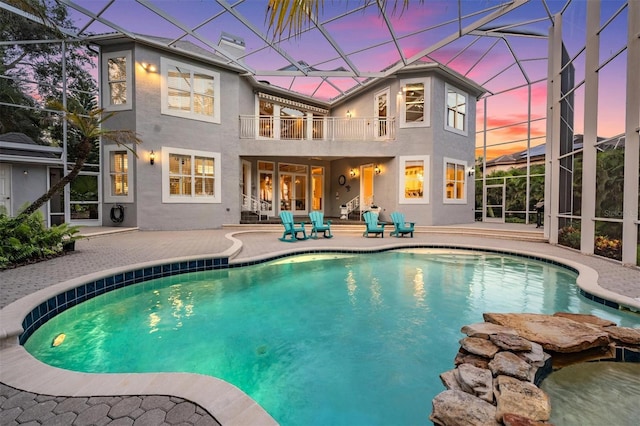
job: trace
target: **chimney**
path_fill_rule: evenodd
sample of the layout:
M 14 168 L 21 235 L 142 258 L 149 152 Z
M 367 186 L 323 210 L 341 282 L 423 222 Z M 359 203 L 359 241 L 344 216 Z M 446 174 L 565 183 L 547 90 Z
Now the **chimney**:
M 222 32 L 220 38 L 218 42 L 218 46 L 224 49 L 224 51 L 236 58 L 244 54 L 245 50 L 245 43 L 243 38 L 224 32 Z M 238 61 L 242 63 L 242 60 Z

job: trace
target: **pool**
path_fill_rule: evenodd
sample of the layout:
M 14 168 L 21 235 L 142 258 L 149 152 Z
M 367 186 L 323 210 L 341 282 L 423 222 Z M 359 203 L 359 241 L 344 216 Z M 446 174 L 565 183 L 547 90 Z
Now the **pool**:
M 58 367 L 84 372 L 191 372 L 216 376 L 236 385 L 263 406 L 280 424 L 427 424 L 433 397 L 444 389 L 437 375 L 452 368 L 463 325 L 482 321 L 482 312 L 523 312 L 552 313 L 558 311 L 591 313 L 626 326 L 637 326 L 637 315 L 606 308 L 578 296 L 575 271 L 533 259 L 492 253 L 426 249 L 407 249 L 365 254 L 333 253 L 293 256 L 251 266 L 185 274 L 158 279 L 111 291 L 67 310 L 42 325 L 25 343 L 25 348 L 39 360 Z M 62 345 L 52 348 L 52 340 L 62 332 L 66 337 Z

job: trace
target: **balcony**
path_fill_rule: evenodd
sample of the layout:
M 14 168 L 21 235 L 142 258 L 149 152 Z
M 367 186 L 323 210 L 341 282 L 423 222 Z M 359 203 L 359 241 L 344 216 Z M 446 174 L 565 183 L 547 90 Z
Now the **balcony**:
M 372 117 L 355 118 L 329 117 L 281 117 L 240 115 L 240 139 L 290 140 L 313 140 L 336 141 L 382 141 L 395 139 L 395 118 L 391 117 L 384 118 Z

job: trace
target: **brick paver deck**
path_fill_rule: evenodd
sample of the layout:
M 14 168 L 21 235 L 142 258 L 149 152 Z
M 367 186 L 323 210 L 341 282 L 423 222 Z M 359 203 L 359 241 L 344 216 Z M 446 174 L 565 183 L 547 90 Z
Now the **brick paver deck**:
M 0 307 L 3 308 L 23 297 L 56 284 L 92 273 L 155 261 L 195 256 L 235 253 L 232 262 L 245 261 L 298 250 L 347 249 L 372 249 L 407 244 L 421 244 L 487 248 L 526 253 L 562 260 L 571 264 L 586 265 L 597 271 L 597 285 L 614 297 L 618 297 L 630 306 L 640 309 L 640 269 L 636 267 L 623 267 L 618 263 L 549 244 L 496 236 L 489 228 L 471 235 L 440 233 L 436 228 L 424 229 L 412 238 L 362 238 L 362 232 L 349 228 L 334 231 L 335 238 L 302 241 L 290 244 L 277 240 L 282 231 L 276 227 L 257 232 L 238 232 L 230 239 L 231 229 L 187 231 L 135 231 L 110 234 L 81 239 L 76 244 L 76 251 L 55 259 L 0 272 Z M 29 390 L 0 383 L 0 425 L 161 425 L 170 424 L 193 425 L 212 425 L 219 424 L 214 417 L 217 413 L 210 413 L 197 404 L 183 398 L 171 395 L 143 395 L 76 397 L 36 394 Z M 3 373 L 4 356 L 0 350 L 0 377 Z

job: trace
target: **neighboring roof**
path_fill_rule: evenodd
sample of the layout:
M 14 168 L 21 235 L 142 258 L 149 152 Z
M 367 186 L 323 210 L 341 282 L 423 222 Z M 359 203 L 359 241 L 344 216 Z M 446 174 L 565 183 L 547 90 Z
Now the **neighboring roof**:
M 42 159 L 52 159 L 51 163 L 57 163 L 60 159 L 63 149 L 60 147 L 53 147 L 38 144 L 28 136 L 22 133 L 12 132 L 6 134 L 0 135 L 0 156 L 3 160 L 10 161 L 19 157 L 23 160 L 34 159 L 41 159 L 37 162 L 47 161 Z
M 17 132 L 12 132 L 0 135 L 0 143 L 7 142 L 26 144 L 35 145 L 39 145 L 35 141 L 25 134 Z

